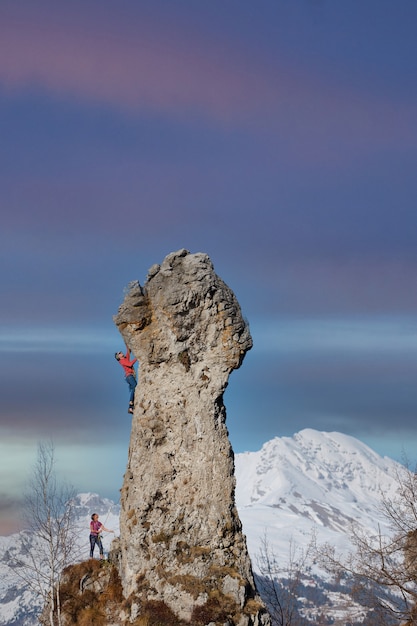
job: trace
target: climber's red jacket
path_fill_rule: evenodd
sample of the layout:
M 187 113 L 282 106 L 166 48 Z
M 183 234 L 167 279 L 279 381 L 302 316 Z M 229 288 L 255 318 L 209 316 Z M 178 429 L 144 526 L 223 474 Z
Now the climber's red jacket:
M 120 365 L 123 367 L 125 374 L 126 377 L 135 373 L 134 370 L 133 365 L 136 363 L 137 359 L 130 360 L 130 349 L 127 349 L 126 355 L 120 358 L 119 361 Z

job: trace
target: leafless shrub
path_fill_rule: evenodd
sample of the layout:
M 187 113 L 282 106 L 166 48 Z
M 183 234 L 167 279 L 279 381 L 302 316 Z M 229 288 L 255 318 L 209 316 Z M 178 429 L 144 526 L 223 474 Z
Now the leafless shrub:
M 350 538 L 354 549 L 347 556 L 339 555 L 333 545 L 325 544 L 317 549 L 317 553 L 322 565 L 336 576 L 349 578 L 352 585 L 352 597 L 360 598 L 364 605 L 369 606 L 374 614 L 378 614 L 378 625 L 413 623 L 417 598 L 417 473 L 410 470 L 407 461 L 404 465 L 398 468 L 396 478 L 398 487 L 395 496 L 391 496 L 382 489 L 379 513 L 390 531 L 384 533 L 379 523 L 373 534 L 367 532 L 358 525 L 352 525 Z
M 312 562 L 312 552 L 314 544 L 313 536 L 306 549 L 299 548 L 291 541 L 289 545 L 288 558 L 285 563 L 279 559 L 270 545 L 266 533 L 261 541 L 261 545 L 256 560 L 261 577 L 258 584 L 262 597 L 266 604 L 274 626 L 300 626 L 306 623 L 299 613 L 299 590 L 302 579 L 306 574 Z
M 23 580 L 25 584 L 43 598 L 44 604 L 47 608 L 49 626 L 61 626 L 61 607 L 60 586 L 63 569 L 74 559 L 73 548 L 76 543 L 75 538 L 73 501 L 75 494 L 73 487 L 58 482 L 55 471 L 54 448 L 52 441 L 38 444 L 37 460 L 34 466 L 25 497 L 24 519 L 27 530 L 22 533 L 22 549 L 20 555 L 14 558 L 12 564 L 17 575 Z

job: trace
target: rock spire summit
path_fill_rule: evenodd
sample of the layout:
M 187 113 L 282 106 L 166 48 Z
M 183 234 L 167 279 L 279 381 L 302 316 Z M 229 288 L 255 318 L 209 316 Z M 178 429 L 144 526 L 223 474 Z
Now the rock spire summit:
M 184 249 L 168 255 L 161 264 L 150 268 L 145 286 L 132 282 L 114 320 L 125 342 L 139 361 L 139 372 L 127 467 L 121 492 L 119 567 L 124 595 L 131 598 L 139 615 L 144 600 L 163 603 L 182 621 L 192 624 L 269 625 L 269 617 L 256 591 L 248 551 L 235 504 L 234 458 L 225 422 L 226 414 L 223 397 L 231 371 L 240 367 L 246 353 L 252 346 L 252 338 L 234 293 L 216 274 L 209 256 L 203 253 L 191 254 Z

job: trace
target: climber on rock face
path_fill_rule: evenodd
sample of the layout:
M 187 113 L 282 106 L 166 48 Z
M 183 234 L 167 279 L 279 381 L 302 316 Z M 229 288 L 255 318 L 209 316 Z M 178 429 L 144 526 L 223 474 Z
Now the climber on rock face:
M 115 353 L 115 358 L 120 364 L 123 368 L 125 375 L 125 379 L 129 387 L 130 395 L 128 413 L 133 414 L 135 390 L 137 383 L 136 379 L 136 375 L 134 365 L 137 361 L 136 357 L 131 361 L 130 354 L 130 349 L 126 347 L 126 354 L 120 351 Z

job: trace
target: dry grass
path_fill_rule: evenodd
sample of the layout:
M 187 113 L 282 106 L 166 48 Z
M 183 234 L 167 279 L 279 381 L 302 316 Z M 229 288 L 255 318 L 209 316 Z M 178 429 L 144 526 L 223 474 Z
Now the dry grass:
M 169 534 L 163 531 L 160 532 L 155 534 L 151 536 L 151 539 L 153 543 L 165 543 L 166 547 L 168 545 L 172 537 L 172 534 Z
M 197 559 L 198 559 L 204 562 L 211 552 L 211 548 L 208 546 L 189 546 L 186 542 L 180 541 L 176 544 L 175 552 L 177 559 L 180 564 L 186 564 L 191 563 Z
M 246 603 L 243 609 L 243 613 L 247 615 L 256 615 L 259 611 L 264 610 L 265 610 L 265 606 L 264 605 L 260 600 L 255 600 L 257 599 L 250 598 Z
M 179 619 L 173 612 L 163 601 L 151 600 L 142 604 L 141 611 L 141 615 L 133 622 L 133 626 L 190 626 L 190 624 Z
M 133 602 L 140 607 L 140 614 L 130 626 L 204 626 L 209 623 L 223 624 L 228 620 L 235 624 L 242 615 L 255 615 L 263 606 L 259 601 L 252 598 L 248 600 L 243 610 L 238 605 L 233 597 L 223 593 L 220 589 L 226 575 L 241 579 L 239 573 L 228 567 L 217 567 L 211 568 L 208 576 L 202 579 L 188 574 L 172 576 L 168 579 L 169 583 L 181 588 L 195 599 L 202 594 L 206 594 L 207 600 L 203 606 L 194 607 L 190 622 L 179 619 L 164 601 L 145 599 L 150 596 L 145 573 L 141 572 L 137 577 L 138 592 L 128 599 L 124 599 L 117 569 L 112 564 L 92 559 L 65 569 L 64 583 L 61 587 L 62 609 L 65 614 L 67 626 L 105 626 L 109 623 L 120 623 L 121 611 L 125 611 L 126 620 Z M 208 552 L 208 547 L 198 546 L 191 548 L 187 546 L 189 551 L 203 558 Z M 84 581 L 82 593 L 80 589 L 80 580 Z
M 65 568 L 63 582 L 61 586 L 61 604 L 62 612 L 66 614 L 68 626 L 106 626 L 108 621 L 107 614 L 117 610 L 123 601 L 122 589 L 118 573 L 115 567 L 106 562 L 90 559 L 91 560 Z M 93 590 L 92 586 L 93 582 L 97 584 L 99 591 Z M 83 581 L 83 590 L 79 589 L 81 581 Z
M 220 623 L 224 623 L 230 618 L 234 624 L 234 619 L 239 610 L 239 608 L 233 598 L 224 594 L 218 590 L 212 590 L 207 601 L 204 605 L 200 606 L 194 608 L 191 619 L 192 626 L 204 626 L 211 622 Z
M 106 626 L 107 622 L 106 616 L 100 607 L 95 606 L 93 607 L 88 607 L 81 610 L 78 617 L 76 622 L 77 626 Z
M 228 576 L 237 580 L 242 584 L 240 585 L 245 585 L 245 581 L 240 573 L 235 569 L 229 566 L 223 566 L 211 565 L 209 571 L 210 575 L 214 577 L 218 580 L 220 580 Z
M 201 594 L 208 591 L 207 584 L 206 586 L 205 581 L 188 574 L 183 574 L 181 575 L 176 575 L 172 576 L 168 579 L 168 583 L 174 586 L 179 586 L 187 593 L 195 599 Z

